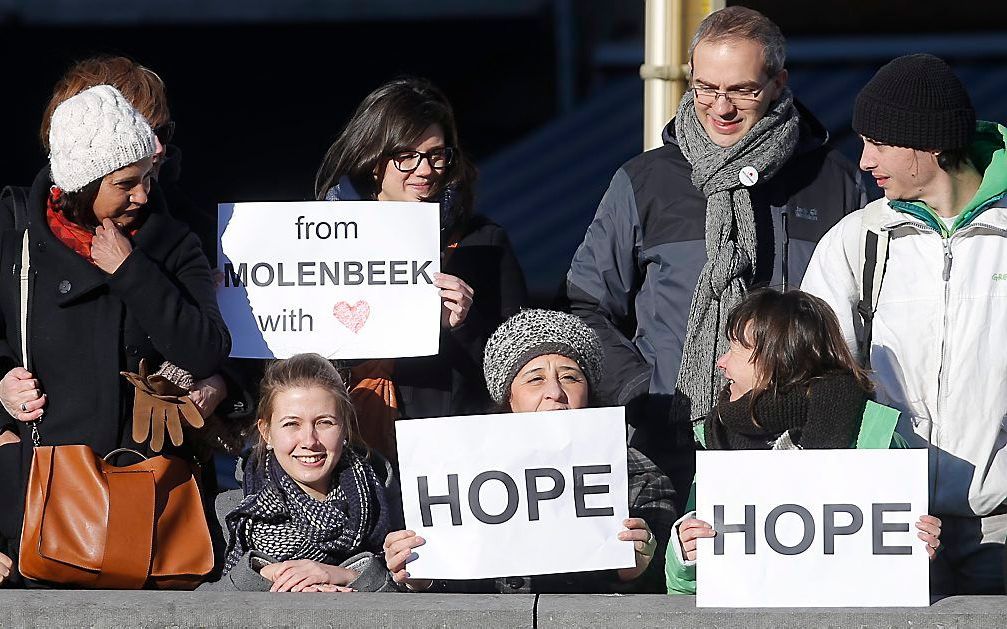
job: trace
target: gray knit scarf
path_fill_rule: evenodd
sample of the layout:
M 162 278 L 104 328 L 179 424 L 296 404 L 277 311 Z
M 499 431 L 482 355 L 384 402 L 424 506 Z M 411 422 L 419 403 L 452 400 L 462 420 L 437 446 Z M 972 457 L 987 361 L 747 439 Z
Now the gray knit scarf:
M 799 133 L 799 120 L 790 90 L 786 87 L 767 113 L 736 145 L 724 148 L 712 142 L 698 119 L 691 90 L 683 97 L 675 119 L 675 134 L 682 153 L 692 166 L 692 182 L 707 198 L 706 227 L 706 246 L 707 260 L 701 272 L 692 300 L 672 413 L 674 421 L 688 421 L 705 415 L 713 406 L 723 381 L 715 366 L 716 358 L 726 351 L 728 343 L 722 329 L 729 311 L 743 299 L 755 270 L 756 250 L 755 219 L 749 189 L 740 182 L 739 174 L 743 167 L 751 166 L 758 172 L 760 184 L 772 177 L 789 159 L 795 148 Z
M 256 482 L 256 492 L 247 494 L 241 503 L 225 517 L 225 521 L 230 535 L 224 570 L 225 574 L 235 567 L 247 551 L 256 550 L 277 561 L 304 559 L 335 565 L 363 550 L 379 553 L 388 530 L 388 506 L 383 487 L 370 464 L 351 447 L 346 446 L 334 473 L 332 489 L 322 502 L 307 495 L 271 456 L 267 454 L 260 484 Z

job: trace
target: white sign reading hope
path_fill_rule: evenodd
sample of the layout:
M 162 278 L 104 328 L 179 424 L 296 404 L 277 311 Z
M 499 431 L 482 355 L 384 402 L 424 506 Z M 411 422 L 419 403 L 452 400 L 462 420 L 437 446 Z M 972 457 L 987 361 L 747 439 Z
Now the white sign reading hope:
M 697 518 L 713 525 L 717 536 L 699 540 L 697 559 L 697 605 L 703 607 L 928 606 L 929 602 L 929 562 L 924 543 L 918 539 L 915 523 L 928 509 L 926 450 L 713 451 L 697 453 Z
M 628 514 L 627 467 L 624 409 L 620 407 L 561 411 L 407 420 L 395 422 L 406 525 L 426 540 L 406 568 L 414 579 L 472 579 L 626 568 L 635 565 L 633 543 L 616 539 Z
M 282 202 L 221 204 L 218 208 L 218 269 L 221 275 L 217 294 L 220 310 L 232 336 L 232 356 L 251 358 L 285 358 L 301 352 L 315 352 L 330 358 L 386 358 L 437 354 L 439 338 L 440 300 L 432 279 L 440 266 L 438 206 L 430 203 L 360 201 L 356 202 Z

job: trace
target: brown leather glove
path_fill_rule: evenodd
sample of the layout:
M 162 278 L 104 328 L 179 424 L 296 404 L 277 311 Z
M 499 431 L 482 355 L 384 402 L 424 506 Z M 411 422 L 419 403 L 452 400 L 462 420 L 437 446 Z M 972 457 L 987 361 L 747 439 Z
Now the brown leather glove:
M 204 421 L 196 406 L 188 396 L 188 391 L 160 375 L 151 375 L 144 360 L 140 360 L 140 374 L 128 372 L 119 372 L 136 388 L 133 411 L 132 437 L 135 442 L 142 443 L 150 436 L 150 449 L 156 452 L 160 451 L 164 442 L 164 433 L 166 428 L 173 445 L 178 446 L 183 443 L 182 418 L 193 428 L 202 428 Z

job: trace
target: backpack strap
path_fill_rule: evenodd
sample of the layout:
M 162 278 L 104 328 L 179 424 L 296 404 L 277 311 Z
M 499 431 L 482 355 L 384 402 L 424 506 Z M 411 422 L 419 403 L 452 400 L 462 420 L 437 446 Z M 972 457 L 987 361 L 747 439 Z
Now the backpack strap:
M 872 337 L 873 319 L 878 306 L 878 301 L 887 264 L 889 249 L 889 232 L 883 228 L 886 200 L 880 199 L 865 207 L 862 218 L 859 263 L 859 300 L 857 304 L 857 311 L 862 320 L 862 331 L 858 339 L 858 348 L 862 365 L 870 370 L 870 353 Z
M 859 449 L 887 449 L 891 447 L 893 440 L 897 433 L 895 431 L 901 413 L 896 409 L 869 400 L 866 405 L 863 416 L 860 430 L 855 447 Z

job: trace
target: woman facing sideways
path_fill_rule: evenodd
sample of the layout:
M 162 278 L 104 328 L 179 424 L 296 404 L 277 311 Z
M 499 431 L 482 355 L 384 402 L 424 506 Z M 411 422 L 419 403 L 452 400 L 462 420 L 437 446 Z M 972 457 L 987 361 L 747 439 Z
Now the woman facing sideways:
M 823 300 L 798 290 L 783 293 L 769 289 L 754 290 L 729 313 L 726 328 L 730 349 L 716 361 L 727 381 L 716 405 L 695 430 L 698 446 L 707 450 L 876 449 L 907 446 L 895 430 L 898 412 L 870 401 L 873 386 L 865 371 L 856 363 L 843 338 L 835 314 Z M 666 580 L 669 594 L 695 594 L 695 566 L 697 540 L 716 535 L 709 523 L 696 519 L 694 510 L 676 523 L 666 557 Z M 926 514 L 917 523 L 918 535 L 932 559 L 939 545 L 940 519 Z M 690 495 L 688 508 L 692 508 L 694 500 Z
M 0 284 L 3 340 L 0 346 L 0 402 L 9 419 L 0 422 L 6 445 L 2 445 L 4 537 L 16 537 L 21 525 L 10 526 L 8 520 L 20 520 L 23 513 L 23 489 L 35 445 L 87 444 L 101 457 L 122 446 L 151 453 L 162 449 L 165 419 L 134 413 L 134 400 L 142 393 L 119 374 L 142 371 L 141 361 L 165 376 L 200 380 L 215 374 L 230 350 L 230 338 L 217 307 L 211 273 L 196 236 L 185 225 L 173 219 L 157 199 L 149 195 L 157 139 L 148 122 L 114 87 L 98 84 L 64 101 L 54 109 L 49 130 L 50 164 L 37 175 L 28 195 L 27 230 L 6 230 L 0 240 L 0 258 L 5 269 L 23 269 L 27 275 L 23 286 L 18 273 L 8 273 Z M 178 450 L 164 446 L 176 454 L 191 455 L 187 442 Z M 22 313 L 22 298 L 27 300 L 27 322 Z M 19 466 L 10 461 L 12 453 L 20 456 Z

